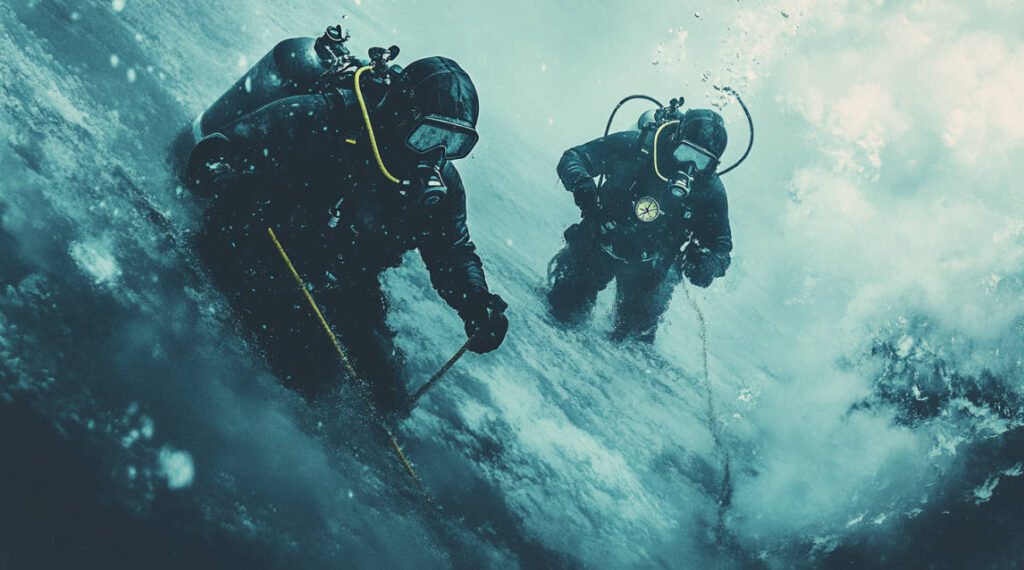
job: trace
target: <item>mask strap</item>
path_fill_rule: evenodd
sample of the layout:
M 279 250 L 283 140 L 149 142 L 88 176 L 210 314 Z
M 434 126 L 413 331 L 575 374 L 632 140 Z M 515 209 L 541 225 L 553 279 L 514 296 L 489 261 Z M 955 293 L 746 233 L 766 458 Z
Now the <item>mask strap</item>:
M 372 66 L 365 66 L 356 71 L 354 78 L 355 93 L 368 131 L 370 144 L 379 169 L 386 179 L 396 184 L 400 184 L 402 182 L 390 173 L 384 164 L 378 147 L 366 104 L 361 91 L 360 80 L 361 74 L 366 71 L 372 69 Z

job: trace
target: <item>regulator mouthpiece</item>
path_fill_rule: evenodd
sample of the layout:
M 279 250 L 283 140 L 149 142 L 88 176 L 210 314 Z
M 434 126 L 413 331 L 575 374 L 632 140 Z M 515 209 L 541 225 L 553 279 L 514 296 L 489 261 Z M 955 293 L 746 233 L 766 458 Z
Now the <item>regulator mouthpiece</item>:
M 409 182 L 408 194 L 421 205 L 428 208 L 440 204 L 447 195 L 447 187 L 441 175 L 440 165 L 422 163 L 416 167 L 413 175 Z
M 668 184 L 670 193 L 677 198 L 683 199 L 687 197 L 691 190 L 694 178 L 690 172 L 686 171 L 678 171 L 675 176 Z

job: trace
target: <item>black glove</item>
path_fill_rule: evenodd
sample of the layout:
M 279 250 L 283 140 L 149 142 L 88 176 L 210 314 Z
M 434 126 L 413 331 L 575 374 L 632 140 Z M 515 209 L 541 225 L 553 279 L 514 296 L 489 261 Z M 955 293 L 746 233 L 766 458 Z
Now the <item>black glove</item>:
M 464 322 L 466 335 L 470 339 L 469 350 L 479 354 L 493 351 L 501 345 L 506 335 L 509 324 L 508 320 L 504 313 L 507 305 L 500 296 L 487 292 L 481 292 L 468 299 L 464 309 L 459 312 Z
M 682 252 L 681 259 L 682 271 L 688 280 L 695 286 L 705 288 L 709 286 L 712 282 L 717 273 L 717 261 L 714 255 L 706 248 L 697 246 L 692 243 Z
M 586 218 L 590 217 L 599 210 L 599 202 L 597 185 L 591 177 L 583 178 L 576 182 L 571 190 L 573 194 L 575 202 L 581 212 L 582 217 Z

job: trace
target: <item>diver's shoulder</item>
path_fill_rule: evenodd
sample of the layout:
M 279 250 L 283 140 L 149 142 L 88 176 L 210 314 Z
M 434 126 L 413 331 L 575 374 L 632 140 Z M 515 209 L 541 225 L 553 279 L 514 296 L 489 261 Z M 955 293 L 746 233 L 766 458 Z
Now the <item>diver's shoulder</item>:
M 362 113 L 357 96 L 353 90 L 348 88 L 339 87 L 323 93 L 323 97 L 327 104 L 332 123 L 339 127 L 357 127 L 362 124 Z
M 722 207 L 728 203 L 728 198 L 725 186 L 718 175 L 714 174 L 708 180 L 704 186 L 703 197 L 710 204 L 714 204 Z
M 715 195 L 719 195 L 724 197 L 726 194 L 726 189 L 724 184 L 721 180 L 720 176 L 717 173 L 712 175 L 708 181 L 707 187 L 710 192 Z
M 449 191 L 454 190 L 461 192 L 464 191 L 464 187 L 462 179 L 458 169 L 452 161 L 445 161 L 444 165 L 441 170 L 442 177 L 449 187 Z
M 637 130 L 627 130 L 613 133 L 606 136 L 603 140 L 623 145 L 631 145 L 639 147 L 640 143 L 640 138 L 641 132 Z

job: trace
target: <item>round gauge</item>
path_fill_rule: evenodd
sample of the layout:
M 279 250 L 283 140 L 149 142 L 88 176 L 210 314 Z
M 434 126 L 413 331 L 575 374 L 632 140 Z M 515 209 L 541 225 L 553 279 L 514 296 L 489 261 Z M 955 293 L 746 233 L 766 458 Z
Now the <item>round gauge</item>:
M 635 210 L 636 217 L 643 222 L 651 222 L 658 218 L 661 214 L 660 206 L 654 198 L 648 196 L 640 198 L 636 203 Z

